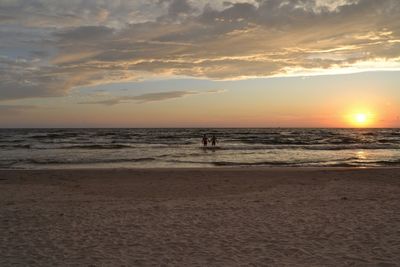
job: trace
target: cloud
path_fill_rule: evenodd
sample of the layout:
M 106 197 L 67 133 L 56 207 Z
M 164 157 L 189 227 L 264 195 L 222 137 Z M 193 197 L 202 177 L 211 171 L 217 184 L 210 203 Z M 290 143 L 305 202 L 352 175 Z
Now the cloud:
M 99 84 L 146 79 L 155 76 L 161 77 L 178 76 L 203 77 L 213 79 L 239 79 L 251 77 L 279 76 L 300 74 L 311 75 L 330 72 L 370 70 L 400 69 L 400 2 L 396 0 L 297 0 L 219 1 L 161 0 L 139 1 L 82 1 L 69 2 L 42 0 L 24 1 L 23 0 L 0 2 L 0 100 L 40 96 L 57 96 L 66 94 L 71 88 Z
M 157 19 L 160 20 L 177 20 L 183 17 L 184 18 L 193 14 L 196 12 L 196 8 L 195 8 L 186 0 L 161 0 L 158 2 L 162 3 L 166 3 L 167 5 L 167 14 Z
M 134 96 L 127 96 L 115 97 L 107 99 L 91 101 L 79 102 L 79 104 L 98 104 L 110 106 L 129 102 L 134 101 L 140 104 L 152 102 L 163 101 L 173 99 L 180 98 L 191 95 L 206 94 L 220 93 L 225 92 L 225 90 L 221 90 L 209 90 L 204 92 L 200 91 L 174 91 L 162 92 L 150 93 Z

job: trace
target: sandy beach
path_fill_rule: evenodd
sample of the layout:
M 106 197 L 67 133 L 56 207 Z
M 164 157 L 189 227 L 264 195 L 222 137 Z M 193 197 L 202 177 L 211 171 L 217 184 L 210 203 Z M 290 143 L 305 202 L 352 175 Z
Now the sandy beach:
M 369 169 L 255 169 L 155 169 L 59 170 L 0 170 L 0 266 L 181 266 L 400 266 L 400 170 L 395 168 Z

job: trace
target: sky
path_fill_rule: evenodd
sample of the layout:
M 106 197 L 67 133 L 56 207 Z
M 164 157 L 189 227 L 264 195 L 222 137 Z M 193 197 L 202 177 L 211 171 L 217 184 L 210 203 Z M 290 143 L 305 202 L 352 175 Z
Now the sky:
M 77 0 L 65 1 L 43 0 L 0 0 L 0 127 L 272 127 L 400 127 L 400 0 L 256 0 L 242 1 L 198 0 Z

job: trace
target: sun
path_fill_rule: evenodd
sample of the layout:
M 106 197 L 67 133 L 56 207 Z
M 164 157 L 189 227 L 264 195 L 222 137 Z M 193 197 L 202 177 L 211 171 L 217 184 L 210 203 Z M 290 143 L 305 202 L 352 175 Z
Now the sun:
M 377 114 L 372 109 L 366 108 L 352 108 L 354 109 L 347 110 L 346 115 L 344 115 L 347 126 L 357 128 L 361 128 L 374 127 L 376 126 L 377 118 Z
M 350 125 L 351 124 L 356 127 L 365 127 L 370 126 L 372 125 L 374 120 L 373 117 L 372 113 L 362 112 L 358 112 L 357 113 L 353 113 L 349 118 Z
M 355 114 L 355 122 L 358 124 L 363 124 L 367 123 L 368 119 L 368 116 L 364 113 L 357 113 L 359 114 Z

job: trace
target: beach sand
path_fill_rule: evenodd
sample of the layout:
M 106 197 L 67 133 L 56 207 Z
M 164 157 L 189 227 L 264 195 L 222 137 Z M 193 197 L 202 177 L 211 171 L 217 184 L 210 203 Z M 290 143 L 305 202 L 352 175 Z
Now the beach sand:
M 400 266 L 400 169 L 248 169 L 162 169 L 56 170 L 0 170 L 0 266 L 60 266 L 64 265 L 93 266 L 310 266 Z

